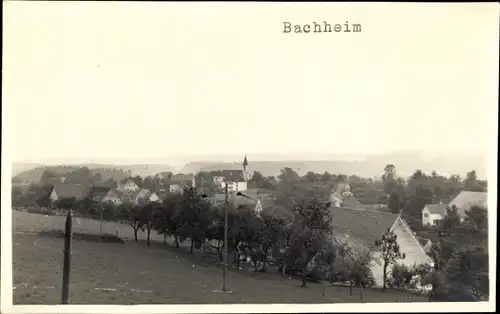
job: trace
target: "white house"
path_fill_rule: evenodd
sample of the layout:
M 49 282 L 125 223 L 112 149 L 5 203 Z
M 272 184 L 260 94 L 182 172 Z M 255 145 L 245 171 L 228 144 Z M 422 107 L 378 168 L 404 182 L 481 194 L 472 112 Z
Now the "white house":
M 122 191 L 131 192 L 135 192 L 139 190 L 140 188 L 132 179 L 128 179 L 127 181 L 117 187 L 117 190 Z
M 415 265 L 426 264 L 433 266 L 433 262 L 405 220 L 398 214 L 389 213 L 380 211 L 360 210 L 350 209 L 338 207 L 333 207 L 329 209 L 333 219 L 333 231 L 336 240 L 349 246 L 356 247 L 361 247 L 374 252 L 374 258 L 371 267 L 377 286 L 383 286 L 383 264 L 380 255 L 375 246 L 375 241 L 380 238 L 387 230 L 391 230 L 397 237 L 397 241 L 400 247 L 401 252 L 405 253 L 406 257 L 397 262 L 411 267 Z
M 107 192 L 107 193 L 102 199 L 101 201 L 104 202 L 110 202 L 116 205 L 119 205 L 123 203 L 122 196 L 121 198 L 121 194 L 118 190 L 112 189 Z
M 447 212 L 447 205 L 443 204 L 429 204 L 424 206 L 422 210 L 422 225 L 425 226 L 433 226 L 437 225 L 437 223 L 445 217 Z

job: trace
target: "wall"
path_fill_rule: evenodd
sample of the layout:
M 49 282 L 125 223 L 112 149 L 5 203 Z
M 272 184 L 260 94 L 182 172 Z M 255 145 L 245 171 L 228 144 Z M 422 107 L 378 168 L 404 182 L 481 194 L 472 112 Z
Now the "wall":
M 422 211 L 422 225 L 428 225 L 432 226 L 436 225 L 435 221 L 443 219 L 442 215 L 438 214 L 433 214 L 425 207 Z M 427 217 L 424 216 L 427 214 Z

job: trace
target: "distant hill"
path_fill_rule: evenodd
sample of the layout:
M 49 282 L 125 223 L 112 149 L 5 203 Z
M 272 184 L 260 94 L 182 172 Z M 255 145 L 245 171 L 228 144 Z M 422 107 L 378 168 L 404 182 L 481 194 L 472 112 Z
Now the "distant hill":
M 398 175 L 405 176 L 410 176 L 417 170 L 421 170 L 427 173 L 431 173 L 434 169 L 438 174 L 446 175 L 457 174 L 464 177 L 469 170 L 476 170 L 478 177 L 482 178 L 486 178 L 486 161 L 485 156 L 479 155 L 443 155 L 432 158 L 428 158 L 415 153 L 394 153 L 396 154 L 373 155 L 369 156 L 363 160 L 354 160 L 350 161 L 346 160 L 318 160 L 312 161 L 304 160 L 286 161 L 288 160 L 276 161 L 252 161 L 249 157 L 249 171 L 257 170 L 265 176 L 275 176 L 279 174 L 281 169 L 285 167 L 289 167 L 296 171 L 299 175 L 303 175 L 310 171 L 318 173 L 323 173 L 327 171 L 334 174 L 338 174 L 355 175 L 363 177 L 378 177 L 382 175 L 384 167 L 388 164 L 395 164 Z M 194 162 L 188 164 L 179 170 L 184 173 L 225 169 L 241 169 L 241 162 Z
M 53 166 L 37 165 L 33 168 L 28 170 L 22 171 L 13 176 L 14 179 L 25 182 L 38 182 L 42 176 L 43 172 L 47 170 L 59 174 L 64 174 L 81 167 L 87 167 L 95 173 L 100 173 L 104 181 L 105 180 L 111 177 L 115 180 L 121 180 L 129 175 L 139 175 L 143 177 L 165 171 L 173 171 L 173 167 L 166 165 L 160 165 L 156 164 L 152 165 L 144 164 L 122 165 L 96 164 L 80 164 L 76 165 L 57 165 Z M 16 166 L 18 170 L 22 167 Z
M 285 156 L 271 156 L 273 161 L 265 160 L 252 160 L 252 156 L 248 155 L 249 171 L 257 170 L 266 176 L 275 176 L 279 174 L 281 169 L 289 166 L 301 175 L 311 171 L 318 173 L 328 172 L 334 174 L 356 175 L 363 177 L 380 177 L 386 164 L 395 164 L 398 175 L 409 176 L 417 170 L 421 170 L 429 174 L 434 170 L 440 174 L 445 175 L 457 174 L 464 177 L 468 171 L 475 169 L 479 178 L 486 178 L 486 156 L 479 154 L 442 154 L 438 156 L 431 157 L 415 152 L 399 152 L 390 154 L 369 155 L 363 159 L 359 158 L 348 160 L 337 160 L 333 159 L 327 160 L 285 160 Z M 106 172 L 101 174 L 104 179 L 110 175 L 104 169 L 116 168 L 126 172 L 130 171 L 131 175 L 147 176 L 166 171 L 170 171 L 174 173 L 196 173 L 200 171 L 205 171 L 227 169 L 241 169 L 242 161 L 229 162 L 207 161 L 195 161 L 181 167 L 175 168 L 167 164 L 134 164 L 124 165 L 102 164 L 84 164 L 48 166 L 38 164 L 20 163 L 13 163 L 13 173 L 19 180 L 33 182 L 38 181 L 45 170 L 49 170 L 62 174 L 75 169 L 75 167 L 87 167 L 98 172 Z

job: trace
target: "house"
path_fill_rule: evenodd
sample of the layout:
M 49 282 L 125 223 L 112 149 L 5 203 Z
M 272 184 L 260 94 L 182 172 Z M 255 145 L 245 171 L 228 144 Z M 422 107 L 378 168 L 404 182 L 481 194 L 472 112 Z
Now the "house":
M 228 203 L 232 205 L 234 208 L 238 208 L 240 206 L 254 206 L 254 208 L 257 213 L 262 212 L 263 209 L 261 200 L 239 193 L 235 191 L 231 191 L 233 192 L 228 193 Z M 217 206 L 223 206 L 225 202 L 226 198 L 225 194 L 220 193 L 213 196 L 205 198 L 214 205 Z
M 122 192 L 116 189 L 112 189 L 107 192 L 107 193 L 102 199 L 101 201 L 104 202 L 110 202 L 116 205 L 121 205 L 123 202 L 121 195 L 122 197 Z
M 112 188 L 111 186 L 103 185 L 95 185 L 90 188 L 89 197 L 91 199 L 98 202 L 102 202 L 102 201 L 106 196 L 108 193 Z
M 89 187 L 84 185 L 76 184 L 67 184 L 61 183 L 59 184 L 54 184 L 51 189 L 49 195 L 49 199 L 53 202 L 62 199 L 69 198 L 73 198 L 77 201 L 83 200 L 88 196 L 89 192 Z
M 117 190 L 121 191 L 134 192 L 138 191 L 140 188 L 138 184 L 133 180 L 132 179 L 128 179 L 122 184 L 117 187 Z
M 479 206 L 487 209 L 487 192 L 486 192 L 461 191 L 448 205 L 449 208 L 453 208 L 456 207 L 457 213 L 461 218 L 463 220 L 466 216 L 466 212 L 470 210 L 474 206 Z
M 378 287 L 383 285 L 383 264 L 380 257 L 381 253 L 376 251 L 375 242 L 378 239 L 389 229 L 397 235 L 397 241 L 400 247 L 401 252 L 405 253 L 406 257 L 398 262 L 410 267 L 421 264 L 427 264 L 433 267 L 433 262 L 426 252 L 410 227 L 402 217 L 398 214 L 389 213 L 378 211 L 359 210 L 337 207 L 331 207 L 330 211 L 333 221 L 333 231 L 334 237 L 337 241 L 345 243 L 349 246 L 361 246 L 374 252 L 374 259 L 371 265 L 371 269 Z
M 440 220 L 442 220 L 446 215 L 448 206 L 444 204 L 440 203 L 441 204 L 431 204 L 425 205 L 423 209 L 422 210 L 422 225 L 425 226 L 436 226 Z
M 192 187 L 196 187 L 195 176 L 191 174 L 183 175 L 185 174 L 176 174 L 171 176 L 170 181 L 169 188 L 169 192 L 174 193 L 178 192 L 182 192 L 184 188 L 188 187 L 188 186 Z
M 219 171 L 218 175 L 213 178 L 215 184 L 217 184 L 220 188 L 224 189 L 227 184 L 228 191 L 245 191 L 248 189 L 247 184 L 248 180 L 250 180 L 251 176 L 248 170 L 248 161 L 246 155 L 242 165 L 242 170 L 223 170 Z

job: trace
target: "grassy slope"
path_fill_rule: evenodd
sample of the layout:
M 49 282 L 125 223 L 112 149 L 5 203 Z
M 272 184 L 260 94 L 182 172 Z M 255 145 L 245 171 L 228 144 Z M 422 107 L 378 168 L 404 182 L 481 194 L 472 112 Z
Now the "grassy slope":
M 355 288 L 353 297 L 349 296 L 347 288 L 333 287 L 328 288 L 327 295 L 323 296 L 323 285 L 311 284 L 307 289 L 299 288 L 299 280 L 290 280 L 275 274 L 256 274 L 246 271 L 231 271 L 228 276 L 228 285 L 235 293 L 227 295 L 211 292 L 221 287 L 221 270 L 211 263 L 206 263 L 200 259 L 201 252 L 197 258 L 189 256 L 184 249 L 177 249 L 161 244 L 154 244 L 151 248 L 142 243 L 137 244 L 128 240 L 125 244 L 93 243 L 74 240 L 73 245 L 70 297 L 71 304 L 128 304 L 169 303 L 173 304 L 200 303 L 317 303 L 360 302 L 359 291 Z M 13 232 L 13 266 L 14 304 L 55 304 L 60 301 L 62 270 L 62 257 L 63 239 L 38 236 Z M 409 294 L 366 289 L 364 302 L 390 302 L 427 301 L 423 298 Z M 14 215 L 14 230 L 24 223 L 24 230 L 30 229 L 34 231 L 49 224 L 40 224 L 40 215 Z M 117 291 L 101 291 L 94 288 L 111 288 Z

